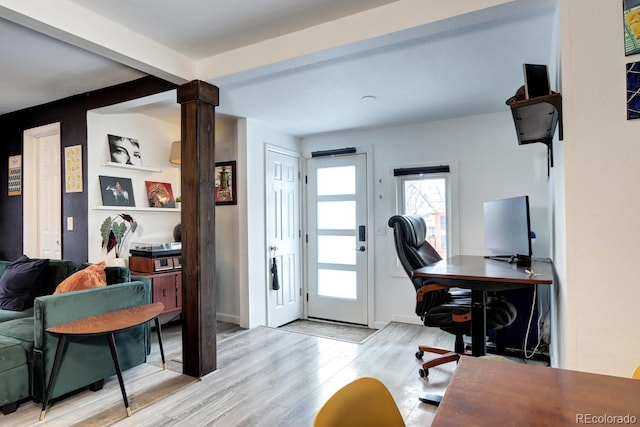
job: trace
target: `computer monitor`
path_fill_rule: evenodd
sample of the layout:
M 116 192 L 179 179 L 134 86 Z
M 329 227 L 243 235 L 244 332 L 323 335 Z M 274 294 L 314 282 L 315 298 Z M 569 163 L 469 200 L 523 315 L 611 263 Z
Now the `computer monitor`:
M 484 202 L 484 219 L 485 247 L 494 254 L 491 258 L 502 259 L 512 262 L 530 262 L 532 254 L 529 203 L 528 195 Z

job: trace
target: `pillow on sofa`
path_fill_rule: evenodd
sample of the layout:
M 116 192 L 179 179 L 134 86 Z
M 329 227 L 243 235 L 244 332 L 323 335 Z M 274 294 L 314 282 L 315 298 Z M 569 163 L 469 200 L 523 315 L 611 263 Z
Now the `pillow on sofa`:
M 0 309 L 15 311 L 22 311 L 33 306 L 34 299 L 46 270 L 49 260 L 47 259 L 30 259 L 27 255 L 23 255 L 9 266 L 8 266 L 0 278 Z
M 106 286 L 107 285 L 105 270 L 106 265 L 104 261 L 99 263 L 93 264 L 81 270 L 74 273 L 60 283 L 56 288 L 54 294 L 69 292 Z

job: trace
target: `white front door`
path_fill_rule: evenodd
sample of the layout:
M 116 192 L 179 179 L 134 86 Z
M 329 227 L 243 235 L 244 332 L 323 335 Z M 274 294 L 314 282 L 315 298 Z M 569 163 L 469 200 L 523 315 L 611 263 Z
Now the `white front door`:
M 267 245 L 269 273 L 268 284 L 268 326 L 277 327 L 302 317 L 301 268 L 300 189 L 299 158 L 296 154 L 274 149 L 267 149 L 266 181 L 267 189 Z
M 24 163 L 23 170 L 24 181 L 23 214 L 24 234 L 24 253 L 32 257 L 58 259 L 62 258 L 62 252 L 61 167 L 60 130 L 59 123 L 26 130 L 24 134 Z
M 307 189 L 308 199 L 308 295 L 307 314 L 309 318 L 313 318 L 368 325 L 367 244 L 367 199 L 366 176 L 366 153 L 345 156 L 311 158 L 308 163 Z

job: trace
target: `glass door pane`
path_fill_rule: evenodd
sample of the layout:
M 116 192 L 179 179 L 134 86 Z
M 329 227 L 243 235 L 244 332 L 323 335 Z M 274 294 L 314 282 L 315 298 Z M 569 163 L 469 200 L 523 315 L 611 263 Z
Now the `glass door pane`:
M 355 165 L 321 168 L 317 169 L 317 239 L 318 261 L 318 296 L 355 299 L 357 295 L 356 271 L 356 242 L 354 237 L 356 228 L 356 208 L 355 193 L 356 185 Z

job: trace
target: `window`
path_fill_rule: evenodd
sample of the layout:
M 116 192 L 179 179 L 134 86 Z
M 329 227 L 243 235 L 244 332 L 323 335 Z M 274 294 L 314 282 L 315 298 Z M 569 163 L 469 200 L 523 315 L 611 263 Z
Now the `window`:
M 447 219 L 450 203 L 449 166 L 441 166 L 432 168 L 397 169 L 393 171 L 397 178 L 398 190 L 398 210 L 400 214 L 420 215 L 424 218 L 427 226 L 427 240 L 443 258 L 447 257 L 451 233 L 449 221 Z

